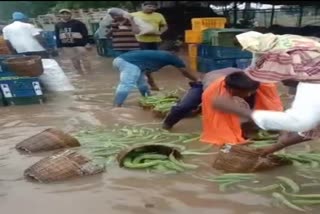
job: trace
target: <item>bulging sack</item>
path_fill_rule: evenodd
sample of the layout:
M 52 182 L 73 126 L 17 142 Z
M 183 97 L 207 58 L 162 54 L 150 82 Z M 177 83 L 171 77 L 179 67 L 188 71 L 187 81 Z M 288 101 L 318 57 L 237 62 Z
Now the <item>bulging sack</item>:
M 135 23 L 139 28 L 140 32 L 136 35 L 142 35 L 146 34 L 155 33 L 159 32 L 159 30 L 154 28 L 151 24 L 148 23 L 137 17 L 133 17 L 135 18 L 133 19 Z M 131 17 L 131 14 L 128 12 L 122 9 L 118 8 L 111 8 L 106 12 L 109 14 L 119 15 L 125 17 L 123 18 L 127 18 Z
M 44 70 L 43 74 L 38 77 L 45 88 L 45 89 L 51 92 L 74 91 L 72 90 L 76 90 L 70 82 L 68 78 L 65 74 L 62 69 L 56 61 L 52 59 L 42 59 L 42 62 Z

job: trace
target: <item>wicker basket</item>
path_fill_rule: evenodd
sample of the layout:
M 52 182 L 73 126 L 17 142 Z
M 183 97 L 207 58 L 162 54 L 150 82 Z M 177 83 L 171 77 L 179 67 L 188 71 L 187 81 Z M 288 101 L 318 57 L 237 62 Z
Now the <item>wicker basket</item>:
M 92 175 L 100 173 L 105 170 L 105 166 L 100 164 L 95 163 L 93 160 L 86 156 L 77 152 L 69 150 L 67 150 L 45 158 L 39 161 L 24 171 L 24 175 L 27 179 L 40 182 L 45 183 L 60 181 L 76 177 Z
M 169 156 L 172 152 L 177 159 L 181 159 L 182 158 L 182 154 L 176 149 L 168 146 L 163 145 L 147 144 L 142 144 L 140 145 L 131 147 L 122 151 L 118 154 L 117 159 L 118 162 L 120 167 L 123 167 L 123 162 L 126 157 L 130 155 L 134 152 L 139 152 L 137 151 L 148 153 L 156 153 L 165 155 Z
M 42 73 L 43 75 L 43 65 L 40 56 L 18 56 L 20 57 L 15 57 L 9 58 L 3 61 L 3 64 L 7 66 L 11 71 L 15 73 L 19 76 L 39 77 Z
M 225 145 L 220 151 L 216 159 L 213 164 L 214 169 L 222 170 L 228 172 L 238 172 L 243 173 L 248 172 L 252 172 L 270 169 L 280 166 L 290 164 L 291 162 L 287 160 L 274 155 L 270 155 L 266 157 L 261 157 L 260 153 L 256 150 L 247 146 L 243 145 Z
M 76 147 L 80 146 L 80 144 L 77 139 L 57 129 L 50 128 L 23 141 L 16 145 L 16 149 L 27 152 L 34 152 L 47 151 L 64 148 Z

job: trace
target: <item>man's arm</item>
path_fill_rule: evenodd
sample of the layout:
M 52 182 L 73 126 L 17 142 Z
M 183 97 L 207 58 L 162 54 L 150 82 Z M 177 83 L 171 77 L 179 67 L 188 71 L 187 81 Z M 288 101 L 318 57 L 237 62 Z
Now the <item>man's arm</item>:
M 297 144 L 302 143 L 306 141 L 311 140 L 303 137 L 298 134 L 299 133 L 294 133 L 284 132 L 279 138 L 276 144 L 270 145 L 272 146 L 267 146 L 259 149 L 259 150 L 263 156 L 265 156 L 281 150 L 287 147 Z
M 6 30 L 6 27 L 2 29 L 3 36 L 3 40 L 4 39 L 6 44 L 8 48 L 12 54 L 17 54 L 17 52 L 9 40 L 9 36 Z
M 129 17 L 128 15 L 128 19 L 131 25 L 132 32 L 135 34 L 139 34 L 140 32 L 139 26 L 135 23 L 134 18 L 134 17 L 130 15 Z
M 159 29 L 160 35 L 161 35 L 168 30 L 167 22 L 166 21 L 163 15 L 161 13 L 160 16 L 161 14 L 161 19 L 159 25 Z
M 5 40 L 6 44 L 8 48 L 12 54 L 17 54 L 17 51 L 15 49 L 15 47 L 14 49 L 10 41 L 9 40 Z
M 148 84 L 150 85 L 151 89 L 151 90 L 158 91 L 160 90 L 158 86 L 157 86 L 151 73 L 150 72 L 146 72 L 145 74 L 147 78 Z
M 87 28 L 85 24 L 79 21 L 79 32 L 81 33 L 83 41 L 83 44 L 87 45 L 85 46 L 89 45 L 89 39 L 88 32 Z

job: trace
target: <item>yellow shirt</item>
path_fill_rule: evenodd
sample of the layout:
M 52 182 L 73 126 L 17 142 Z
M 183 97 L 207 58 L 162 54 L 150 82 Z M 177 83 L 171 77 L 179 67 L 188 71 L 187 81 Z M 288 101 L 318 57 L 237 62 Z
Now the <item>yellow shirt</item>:
M 162 14 L 158 13 L 155 12 L 151 14 L 147 14 L 142 12 L 137 12 L 130 14 L 133 16 L 139 18 L 144 21 L 150 24 L 155 27 L 155 29 L 161 30 L 160 29 L 161 26 L 167 25 L 166 21 Z M 161 40 L 160 36 L 155 36 L 157 35 L 152 36 L 142 35 L 137 35 L 136 38 L 139 42 L 161 42 Z

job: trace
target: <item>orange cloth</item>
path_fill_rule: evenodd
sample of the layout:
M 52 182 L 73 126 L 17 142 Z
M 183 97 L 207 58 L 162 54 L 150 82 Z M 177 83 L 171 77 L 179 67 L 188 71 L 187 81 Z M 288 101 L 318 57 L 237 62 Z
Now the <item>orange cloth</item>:
M 238 116 L 231 114 L 221 112 L 212 108 L 212 102 L 215 97 L 229 94 L 225 87 L 224 77 L 217 80 L 210 85 L 204 92 L 202 96 L 203 131 L 201 137 L 202 142 L 210 143 L 218 145 L 222 145 L 226 143 L 233 144 L 240 144 L 245 142 L 245 140 L 242 136 L 242 133 L 240 119 Z M 283 109 L 282 103 L 280 98 L 277 92 L 277 88 L 275 84 L 261 84 L 257 91 L 256 95 L 255 110 L 267 110 L 282 111 Z
M 8 48 L 6 43 L 4 39 L 3 40 L 3 36 L 0 36 L 0 54 L 4 55 L 9 54 L 10 54 L 10 52 L 9 48 Z

